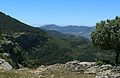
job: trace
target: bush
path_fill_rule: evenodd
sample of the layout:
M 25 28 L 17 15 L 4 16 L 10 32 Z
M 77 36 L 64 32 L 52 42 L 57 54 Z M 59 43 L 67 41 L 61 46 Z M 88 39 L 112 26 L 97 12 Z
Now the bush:
M 102 65 L 107 64 L 103 61 L 100 60 L 95 63 L 98 65 Z

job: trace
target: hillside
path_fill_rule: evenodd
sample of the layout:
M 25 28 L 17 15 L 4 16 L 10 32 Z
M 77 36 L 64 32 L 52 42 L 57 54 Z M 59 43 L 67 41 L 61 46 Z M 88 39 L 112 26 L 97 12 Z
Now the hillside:
M 38 28 L 35 28 L 26 24 L 25 24 L 14 18 L 1 12 L 0 13 L 0 58 L 4 59 L 11 64 L 14 68 L 18 68 L 22 66 L 25 67 L 32 68 L 36 68 L 43 64 L 46 65 L 58 63 L 64 63 L 68 61 L 76 59 L 84 60 L 88 57 L 81 59 L 80 58 L 80 51 L 86 47 L 88 47 L 90 41 L 84 38 L 83 39 L 80 37 L 67 37 L 69 38 L 59 37 L 51 35 L 47 32 Z M 90 60 L 94 60 L 94 57 L 93 59 Z M 88 58 L 89 60 L 89 57 Z
M 105 59 L 108 61 L 108 60 L 113 59 L 113 55 L 109 54 L 106 52 L 99 49 L 94 48 L 94 47 L 91 42 L 87 39 L 83 37 L 79 36 L 75 37 L 77 36 L 66 34 L 64 34 L 60 32 L 51 30 L 49 31 L 48 31 L 38 28 L 33 27 L 23 23 L 18 20 L 7 15 L 1 12 L 0 13 L 0 58 L 5 60 L 12 65 L 13 68 L 27 67 L 30 68 L 36 68 L 42 65 L 50 65 L 58 63 L 65 63 L 69 61 L 75 60 L 84 61 L 96 61 L 96 59 L 102 60 Z
M 46 34 L 48 34 L 53 37 L 62 39 L 66 39 L 70 40 L 75 39 L 80 39 L 78 40 L 84 43 L 90 43 L 90 40 L 86 38 L 85 38 L 82 36 L 76 36 L 72 34 L 65 34 L 55 30 L 50 30 L 42 29 L 48 33 Z
M 0 57 L 6 60 L 15 68 L 19 68 L 19 65 L 22 65 L 26 67 L 33 68 L 40 66 L 42 64 L 52 64 L 58 62 L 64 62 L 70 60 L 69 58 L 70 58 L 69 55 L 64 52 L 65 51 L 69 50 L 69 49 L 61 47 L 59 47 L 59 43 L 57 46 L 55 39 L 51 37 L 45 32 L 44 31 L 25 24 L 9 16 L 4 14 L 5 13 L 0 12 L 0 48 Z M 62 50 L 62 51 L 59 55 L 58 53 Z M 58 60 L 57 57 L 60 57 Z M 63 60 L 65 57 L 66 59 L 64 60 Z M 66 57 L 67 56 L 68 56 L 67 59 Z M 59 56 L 54 56 L 57 55 Z
M 73 25 L 61 27 L 62 26 L 58 26 L 54 24 L 50 24 L 52 25 L 46 25 L 39 27 L 47 30 L 53 30 L 58 31 L 65 34 L 72 34 L 76 36 L 82 36 L 86 38 L 90 39 L 90 35 L 91 33 L 94 29 L 94 27 L 82 26 L 77 26 Z

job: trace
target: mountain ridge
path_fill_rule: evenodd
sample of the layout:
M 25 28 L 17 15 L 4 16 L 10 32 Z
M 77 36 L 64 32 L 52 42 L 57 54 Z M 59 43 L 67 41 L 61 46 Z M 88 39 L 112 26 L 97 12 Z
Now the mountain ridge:
M 51 25 L 45 25 L 38 27 L 41 28 L 48 30 L 53 30 L 58 31 L 65 34 L 72 34 L 76 36 L 82 36 L 86 38 L 90 39 L 90 35 L 93 30 L 94 30 L 94 25 L 93 27 L 85 26 L 80 26 L 74 25 L 62 26 L 64 27 L 53 24 L 49 24 Z

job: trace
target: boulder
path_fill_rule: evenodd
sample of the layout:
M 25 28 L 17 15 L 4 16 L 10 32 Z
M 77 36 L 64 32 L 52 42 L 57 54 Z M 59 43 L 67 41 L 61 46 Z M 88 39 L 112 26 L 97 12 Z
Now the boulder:
M 77 64 L 81 65 L 88 66 L 95 66 L 96 64 L 96 62 L 80 62 Z
M 73 61 L 68 62 L 65 64 L 70 64 L 75 65 L 81 62 L 77 60 L 75 60 Z
M 103 65 L 99 67 L 99 70 L 102 71 L 113 69 L 113 66 L 109 64 L 105 64 L 107 65 Z
M 87 74 L 96 74 L 98 71 L 98 66 L 91 66 L 90 68 L 86 69 L 84 73 Z
M 0 69 L 7 70 L 12 70 L 13 68 L 10 64 L 3 59 L 0 59 Z

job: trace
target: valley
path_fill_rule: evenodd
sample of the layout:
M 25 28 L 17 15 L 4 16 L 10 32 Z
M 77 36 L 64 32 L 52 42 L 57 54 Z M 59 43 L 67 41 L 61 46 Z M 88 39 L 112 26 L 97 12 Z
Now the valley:
M 43 29 L 57 31 L 65 34 L 69 34 L 77 36 L 82 36 L 88 39 L 91 39 L 90 36 L 93 31 L 94 31 L 95 27 L 93 26 L 80 26 L 74 25 L 64 26 L 60 26 L 53 24 L 49 25 L 47 25 L 41 26 L 39 27 Z
M 118 78 L 120 77 L 119 54 L 119 45 L 119 29 L 120 17 L 116 17 L 116 18 L 112 20 L 102 21 L 101 22 L 96 24 L 96 30 L 94 27 L 78 26 L 71 26 L 61 27 L 54 25 L 42 26 L 42 28 L 31 26 L 24 23 L 4 13 L 0 12 L 0 78 L 105 78 L 103 77 L 110 78 Z M 78 32 L 83 32 L 85 33 L 80 33 Z M 111 24 L 113 25 L 115 26 L 111 26 Z

